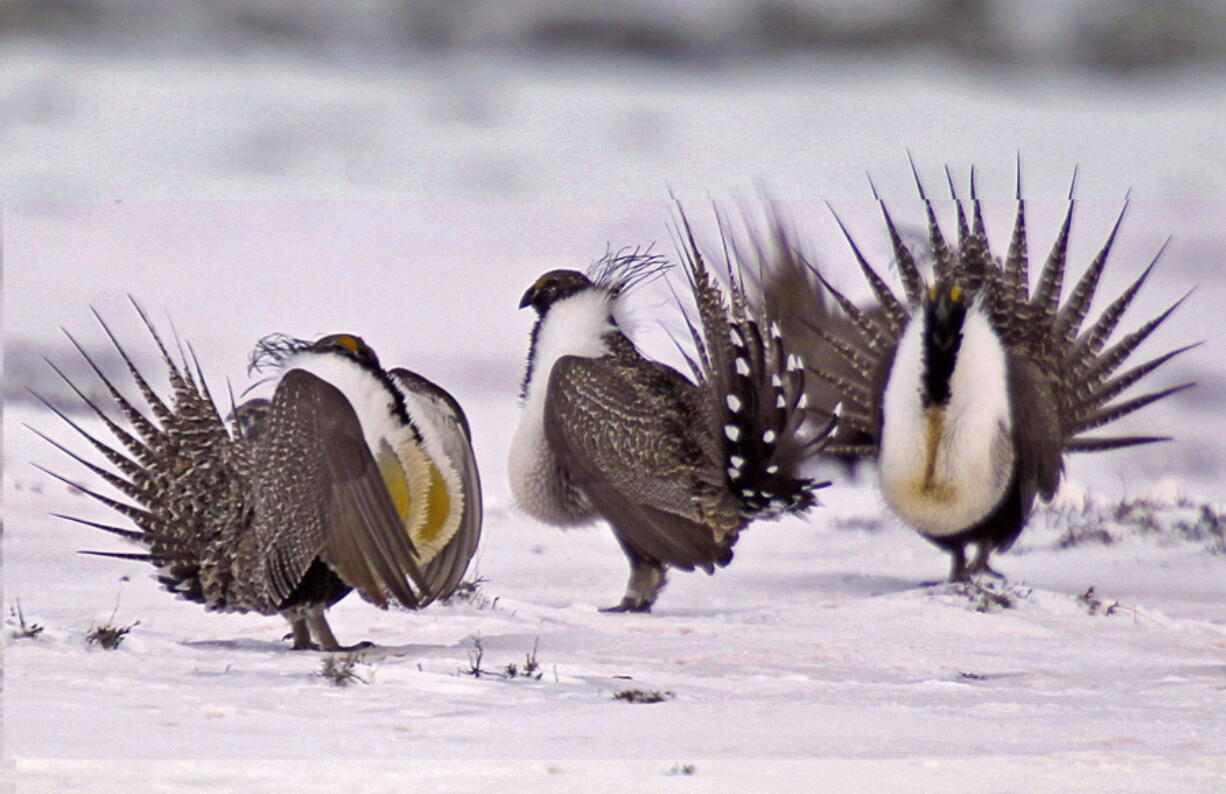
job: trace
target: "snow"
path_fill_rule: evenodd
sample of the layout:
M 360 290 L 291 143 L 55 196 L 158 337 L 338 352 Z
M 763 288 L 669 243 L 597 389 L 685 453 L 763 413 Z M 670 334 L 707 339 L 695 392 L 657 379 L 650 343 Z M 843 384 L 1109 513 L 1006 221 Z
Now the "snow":
M 452 390 L 469 411 L 487 499 L 486 535 L 475 566 L 482 598 L 412 613 L 379 611 L 351 597 L 329 613 L 340 641 L 378 643 L 355 672 L 368 682 L 339 687 L 320 677 L 321 654 L 288 652 L 279 618 L 208 614 L 155 588 L 146 565 L 77 555 L 79 549 L 125 550 L 114 538 L 49 516 L 53 511 L 110 521 L 109 512 L 29 465 L 33 461 L 76 476 L 75 466 L 21 426 L 27 423 L 83 449 L 71 432 L 6 378 L 4 422 L 4 604 L 45 628 L 36 638 L 5 637 L 5 773 L 25 791 L 242 790 L 500 791 L 999 790 L 1221 791 L 1226 785 L 1226 555 L 1174 528 L 1222 505 L 1225 375 L 1220 362 L 1225 155 L 1216 138 L 1226 119 L 1222 81 L 1198 75 L 1151 85 L 1056 74 L 997 80 L 928 63 L 807 62 L 718 72 L 579 60 L 563 70 L 508 57 L 333 68 L 298 58 L 183 59 L 68 53 L 22 43 L 6 48 L 3 96 L 18 110 L 4 128 L 0 179 L 14 199 L 3 211 L 6 372 L 36 353 L 72 360 L 56 329 L 63 324 L 92 351 L 105 348 L 86 306 L 94 305 L 145 363 L 154 359 L 124 294 L 135 293 L 166 329 L 166 314 L 197 353 L 215 393 L 246 387 L 245 352 L 264 333 L 357 332 L 390 364 L 411 366 Z M 674 573 L 652 616 L 600 614 L 625 584 L 625 562 L 606 528 L 562 532 L 536 523 L 512 506 L 505 472 L 531 318 L 514 303 L 542 271 L 587 265 L 611 246 L 656 244 L 670 254 L 668 184 L 711 234 L 704 201 L 767 180 L 838 283 L 865 294 L 821 199 L 830 198 L 874 262 L 887 261 L 875 204 L 864 201 L 866 169 L 911 231 L 920 225 L 903 151 L 910 145 L 931 190 L 944 190 L 940 164 L 977 165 L 985 196 L 1009 197 L 1015 150 L 1022 149 L 1033 256 L 1039 259 L 1059 220 L 1071 167 L 1080 162 L 1074 260 L 1080 268 L 1107 233 L 1125 189 L 1136 189 L 1103 289 L 1117 294 L 1173 232 L 1176 237 L 1126 325 L 1148 317 L 1198 283 L 1200 289 L 1138 355 L 1201 339 L 1210 341 L 1147 379 L 1157 387 L 1196 378 L 1202 385 L 1128 419 L 1129 432 L 1170 431 L 1175 443 L 1070 460 L 1066 490 L 996 565 L 1010 577 L 1011 608 L 979 613 L 973 599 L 931 582 L 947 572 L 946 556 L 888 517 L 869 469 L 853 481 L 839 471 L 810 519 L 753 525 L 737 546 L 735 563 L 713 576 Z M 478 638 L 492 674 L 536 651 L 542 678 L 465 675 Z M 1114 542 L 1061 545 L 1075 516 L 1110 523 Z M 656 320 L 668 292 L 643 290 L 638 332 L 666 352 Z M 1113 504 L 1149 496 L 1155 531 L 1115 519 Z M 133 627 L 117 651 L 86 644 L 85 633 L 106 622 Z M 991 239 L 1005 240 L 1012 206 L 988 202 Z M 673 694 L 657 704 L 628 704 L 612 697 L 626 688 Z M 1090 586 L 1112 614 L 1080 599 Z M 65 391 L 41 375 L 37 387 L 57 396 Z

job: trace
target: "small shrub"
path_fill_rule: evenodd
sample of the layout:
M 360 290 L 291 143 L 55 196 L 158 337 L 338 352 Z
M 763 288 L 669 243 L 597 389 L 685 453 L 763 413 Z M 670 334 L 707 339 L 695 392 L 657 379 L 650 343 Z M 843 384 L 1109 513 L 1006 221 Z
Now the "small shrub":
M 479 637 L 474 638 L 474 648 L 468 652 L 469 662 L 468 669 L 459 670 L 458 674 L 468 675 L 477 678 L 484 676 L 493 676 L 507 680 L 517 678 L 523 678 L 540 681 L 544 677 L 537 658 L 539 642 L 539 635 L 534 642 L 532 650 L 525 654 L 525 660 L 522 667 L 513 662 L 504 666 L 501 672 L 496 672 L 485 669 L 482 665 L 484 657 L 484 650 Z
M 450 596 L 441 600 L 442 604 L 449 606 L 455 604 L 468 604 L 474 606 L 477 610 L 488 609 L 494 610 L 498 608 L 499 596 L 490 597 L 481 591 L 481 587 L 488 582 L 487 578 L 478 575 L 471 579 L 460 582 Z
M 17 599 L 14 607 L 10 607 L 10 617 L 17 619 L 16 627 L 10 631 L 10 636 L 14 639 L 36 639 L 44 629 L 41 625 L 34 623 L 27 624 L 22 611 L 19 598 Z M 14 625 L 13 620 L 8 621 L 8 625 Z
M 489 672 L 481 667 L 484 651 L 479 637 L 474 637 L 474 649 L 468 652 L 469 666 L 468 670 L 460 670 L 459 672 L 465 675 L 469 675 L 475 678 L 479 678 L 484 675 L 489 675 Z
M 948 592 L 954 595 L 965 597 L 976 612 L 987 613 L 1015 608 L 1018 600 L 1028 597 L 1029 590 L 1010 585 L 978 580 L 950 584 Z
M 533 649 L 526 653 L 524 665 L 521 669 L 513 662 L 508 664 L 505 669 L 505 678 L 511 678 L 521 677 L 535 680 L 540 680 L 544 677 L 537 659 L 537 654 L 539 642 L 539 635 L 534 641 Z
M 1089 586 L 1085 592 L 1078 596 L 1078 603 L 1085 607 L 1090 615 L 1102 615 L 1109 616 L 1114 614 L 1120 607 L 1120 603 L 1115 601 L 1108 603 L 1098 597 L 1093 586 Z
M 321 664 L 321 670 L 317 675 L 329 681 L 336 686 L 343 687 L 356 682 L 369 685 L 370 681 L 357 674 L 354 669 L 357 664 L 361 662 L 362 658 L 358 653 L 348 653 L 346 654 L 331 654 L 324 657 Z
M 115 650 L 121 645 L 124 639 L 141 621 L 138 620 L 127 626 L 121 627 L 108 623 L 93 627 L 86 633 L 86 640 L 88 644 L 97 645 L 106 650 Z
M 628 689 L 617 692 L 613 695 L 613 699 L 624 701 L 628 703 L 645 704 L 658 703 L 676 697 L 672 691 L 665 691 L 634 689 Z
M 121 645 L 124 639 L 141 621 L 137 620 L 125 627 L 116 626 L 114 622 L 119 606 L 119 598 L 117 594 L 116 603 L 111 615 L 105 624 L 92 627 L 86 634 L 86 643 L 92 645 L 96 644 L 107 650 L 115 650 Z
M 684 764 L 676 764 L 669 770 L 668 774 L 671 776 L 681 775 L 688 776 L 694 775 L 696 771 L 696 766 L 691 763 L 686 763 Z

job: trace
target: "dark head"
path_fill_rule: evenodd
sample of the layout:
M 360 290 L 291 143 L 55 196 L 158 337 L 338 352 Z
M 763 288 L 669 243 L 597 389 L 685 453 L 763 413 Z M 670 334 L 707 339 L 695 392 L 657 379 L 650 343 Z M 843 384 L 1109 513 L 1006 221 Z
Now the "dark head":
M 532 306 L 540 316 L 544 316 L 551 305 L 593 286 L 593 282 L 584 274 L 574 270 L 560 269 L 550 271 L 539 277 L 523 295 L 519 304 L 520 309 Z
M 923 401 L 926 406 L 943 406 L 948 402 L 950 395 L 950 382 L 962 340 L 962 332 L 967 310 L 967 292 L 959 285 L 937 285 L 930 288 L 928 298 L 924 303 L 924 333 L 923 342 L 924 368 L 924 390 Z
M 351 334 L 332 334 L 320 338 L 310 345 L 308 349 L 314 352 L 335 352 L 350 358 L 366 368 L 376 370 L 380 369 L 379 360 L 374 350 L 366 344 L 362 338 Z
M 380 371 L 379 360 L 375 353 L 360 337 L 350 334 L 334 334 L 325 336 L 313 342 L 283 334 L 279 333 L 269 335 L 259 340 L 251 354 L 248 368 L 250 372 L 278 369 L 293 355 L 306 351 L 322 353 L 338 353 L 372 371 Z

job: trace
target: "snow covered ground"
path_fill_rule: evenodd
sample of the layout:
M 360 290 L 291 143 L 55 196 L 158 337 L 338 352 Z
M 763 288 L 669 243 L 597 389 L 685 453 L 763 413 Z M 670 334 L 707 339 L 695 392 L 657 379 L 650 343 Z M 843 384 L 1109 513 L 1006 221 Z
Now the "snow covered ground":
M 1198 73 L 1128 84 L 1062 74 L 1001 80 L 966 76 L 939 64 L 805 63 L 718 72 L 579 62 L 562 69 L 508 59 L 332 68 L 302 60 L 57 57 L 31 44 L 6 51 L 3 182 L 17 200 L 5 208 L 4 603 L 44 629 L 34 638 L 5 637 L 5 773 L 25 791 L 280 790 L 644 791 L 979 790 L 1222 791 L 1226 781 L 1226 554 L 1221 553 L 1226 377 L 1221 364 L 1226 156 L 1214 137 L 1226 126 L 1222 80 Z M 511 505 L 503 469 L 531 317 L 513 308 L 524 288 L 543 270 L 587 264 L 611 246 L 653 243 L 669 253 L 667 184 L 701 217 L 708 190 L 721 197 L 765 178 L 841 284 L 858 280 L 820 200 L 827 197 L 883 263 L 876 208 L 865 202 L 864 170 L 914 227 L 918 221 L 903 152 L 910 145 L 932 190 L 942 185 L 939 165 L 979 163 L 984 194 L 1008 197 L 1015 149 L 1022 150 L 1036 253 L 1054 231 L 1071 166 L 1080 163 L 1083 206 L 1074 230 L 1079 268 L 1106 234 L 1126 188 L 1135 195 L 1106 286 L 1117 292 L 1172 233 L 1176 236 L 1132 317 L 1148 316 L 1198 284 L 1199 290 L 1146 349 L 1209 341 L 1149 380 L 1203 385 L 1129 419 L 1128 428 L 1177 435 L 1170 445 L 1070 461 L 1070 487 L 999 564 L 1012 580 L 1002 599 L 921 585 L 946 573 L 945 556 L 887 517 L 868 472 L 835 483 L 809 520 L 755 525 L 741 540 L 733 566 L 714 575 L 676 575 L 651 617 L 597 614 L 621 593 L 625 563 L 606 529 L 561 533 L 530 521 Z M 470 412 L 488 498 L 486 536 L 475 570 L 485 580 L 474 600 L 413 613 L 381 613 L 352 597 L 331 612 L 338 637 L 380 646 L 353 670 L 364 680 L 341 688 L 320 676 L 322 655 L 285 651 L 277 618 L 209 615 L 158 590 L 141 565 L 75 555 L 76 549 L 122 549 L 111 537 L 49 517 L 53 511 L 104 519 L 102 509 L 29 465 L 73 466 L 22 427 L 25 422 L 70 441 L 72 433 L 20 395 L 34 352 L 70 361 L 58 325 L 99 351 L 103 343 L 86 307 L 93 304 L 137 350 L 145 341 L 123 296 L 130 291 L 192 343 L 212 384 L 246 385 L 245 351 L 263 333 L 359 332 L 390 362 L 411 366 L 449 386 Z M 86 644 L 85 633 L 104 623 L 134 627 L 115 652 Z M 641 333 L 658 342 L 659 293 L 643 293 Z M 1003 240 L 1012 208 L 992 203 L 993 239 Z M 540 679 L 505 675 L 535 650 Z M 615 700 L 626 689 L 661 694 L 658 704 Z M 1149 496 L 1154 503 L 1116 514 L 1115 502 Z M 478 639 L 487 676 L 469 676 Z

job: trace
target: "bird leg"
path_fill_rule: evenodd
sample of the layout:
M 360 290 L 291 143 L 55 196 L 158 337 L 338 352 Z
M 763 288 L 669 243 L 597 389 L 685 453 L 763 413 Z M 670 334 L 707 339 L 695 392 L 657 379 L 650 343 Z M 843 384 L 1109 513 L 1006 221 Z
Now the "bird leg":
M 623 544 L 623 548 L 629 558 L 631 569 L 624 597 L 618 605 L 601 609 L 602 612 L 638 612 L 649 613 L 653 604 L 666 583 L 665 567 L 657 561 L 644 558 Z
M 285 636 L 294 640 L 290 650 L 339 651 L 353 651 L 374 646 L 372 642 L 365 641 L 349 646 L 341 646 L 326 621 L 325 612 L 326 607 L 322 605 L 315 605 L 302 610 L 295 610 L 291 613 L 282 613 L 291 623 L 291 634 Z
M 985 574 L 1003 581 L 1006 577 L 991 567 L 988 561 L 989 556 L 994 547 L 987 540 L 978 542 L 976 555 L 969 569 L 970 574 Z
M 958 542 L 949 549 L 951 556 L 951 568 L 948 582 L 962 582 L 969 581 L 970 577 L 966 563 L 964 545 Z
M 327 622 L 322 605 L 313 605 L 306 610 L 305 621 L 318 647 L 322 650 L 328 651 L 343 650 L 336 639 Z
M 317 649 L 311 641 L 310 631 L 307 625 L 306 619 L 302 617 L 288 618 L 291 625 L 291 633 L 284 638 L 288 639 L 292 637 L 293 641 L 292 650 L 312 650 Z

